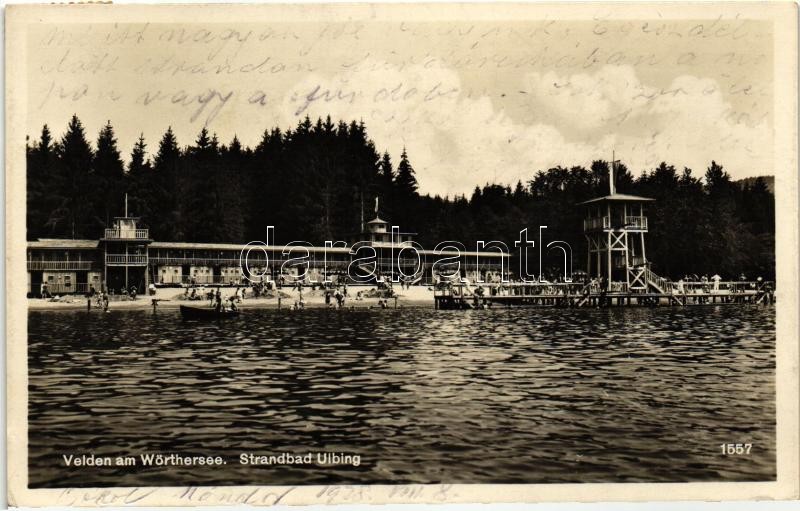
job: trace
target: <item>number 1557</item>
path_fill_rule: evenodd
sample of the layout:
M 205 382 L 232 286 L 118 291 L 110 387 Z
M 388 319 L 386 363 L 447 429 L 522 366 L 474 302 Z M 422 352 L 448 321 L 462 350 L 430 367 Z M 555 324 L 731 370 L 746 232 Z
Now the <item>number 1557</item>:
M 753 444 L 747 443 L 726 443 L 724 444 L 720 444 L 721 453 L 724 455 L 749 455 Z

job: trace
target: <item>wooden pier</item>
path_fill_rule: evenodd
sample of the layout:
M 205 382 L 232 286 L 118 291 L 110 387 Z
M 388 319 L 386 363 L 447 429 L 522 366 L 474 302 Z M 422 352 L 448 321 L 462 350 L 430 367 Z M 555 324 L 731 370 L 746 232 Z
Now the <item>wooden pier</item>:
M 601 289 L 594 283 L 485 283 L 474 285 L 459 283 L 440 284 L 434 292 L 435 309 L 442 310 L 477 309 L 500 307 L 548 307 L 565 308 L 643 306 L 647 307 L 668 306 L 718 305 L 771 304 L 775 302 L 774 287 L 772 282 L 750 281 L 737 281 L 712 284 L 705 282 L 694 282 L 668 283 L 664 292 L 645 292 L 630 290 L 622 283 L 612 283 L 611 289 Z

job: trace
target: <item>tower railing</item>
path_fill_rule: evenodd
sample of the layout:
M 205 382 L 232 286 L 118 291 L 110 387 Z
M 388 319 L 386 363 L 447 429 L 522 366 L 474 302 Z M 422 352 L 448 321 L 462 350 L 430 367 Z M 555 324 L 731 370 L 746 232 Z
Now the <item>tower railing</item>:
M 149 229 L 117 229 L 111 228 L 109 229 L 105 229 L 105 239 L 131 239 L 144 240 L 148 239 Z
M 606 216 L 602 216 L 604 217 L 599 217 L 584 219 L 584 231 L 600 230 L 611 229 L 611 224 L 610 217 Z
M 644 230 L 648 230 L 648 222 L 646 216 L 625 216 L 625 224 L 626 228 L 630 228 Z

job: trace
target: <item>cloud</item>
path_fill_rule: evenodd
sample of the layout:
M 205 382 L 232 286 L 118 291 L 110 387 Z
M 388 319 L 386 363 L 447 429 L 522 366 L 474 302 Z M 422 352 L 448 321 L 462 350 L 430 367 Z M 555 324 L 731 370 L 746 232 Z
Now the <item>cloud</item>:
M 569 139 L 600 140 L 605 136 L 608 141 L 598 145 L 605 153 L 596 155 L 601 158 L 611 150 L 605 144 L 612 143 L 617 153 L 632 169 L 643 170 L 651 168 L 664 160 L 679 166 L 687 166 L 702 174 L 712 159 L 722 163 L 734 177 L 772 172 L 772 133 L 768 118 L 754 120 L 734 108 L 725 98 L 720 86 L 715 80 L 687 75 L 676 77 L 664 88 L 650 86 L 640 81 L 631 66 L 605 66 L 592 75 L 580 74 L 566 76 L 532 73 L 526 76 L 525 82 L 532 92 L 532 110 L 542 112 L 540 122 L 553 123 Z
M 606 66 L 591 74 L 530 73 L 521 77 L 521 87 L 527 93 L 517 102 L 520 111 L 505 111 L 494 98 L 465 88 L 458 72 L 444 68 L 428 69 L 421 65 L 399 68 L 366 61 L 356 68 L 331 76 L 308 74 L 283 96 L 278 115 L 282 125 L 293 126 L 304 116 L 363 120 L 379 151 L 388 150 L 395 160 L 406 146 L 423 192 L 447 195 L 470 193 L 474 186 L 492 182 L 507 184 L 530 180 L 536 171 L 556 165 L 588 165 L 594 159 L 608 159 L 612 150 L 635 172 L 656 167 L 663 159 L 679 167 L 686 165 L 700 175 L 713 158 L 722 163 L 734 176 L 772 171 L 771 136 L 767 119 L 754 123 L 740 120 L 714 80 L 682 75 L 662 89 L 643 84 L 631 66 Z

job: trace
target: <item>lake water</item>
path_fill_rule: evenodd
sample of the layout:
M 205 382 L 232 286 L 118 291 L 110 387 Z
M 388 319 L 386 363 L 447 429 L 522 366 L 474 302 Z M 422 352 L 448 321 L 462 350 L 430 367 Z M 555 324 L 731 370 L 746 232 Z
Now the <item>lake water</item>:
M 215 323 L 182 322 L 177 311 L 47 312 L 29 312 L 29 462 L 31 487 L 170 485 L 381 483 L 510 483 L 748 481 L 775 480 L 775 311 L 770 307 L 704 306 L 682 308 L 578 310 L 532 309 L 437 311 L 430 309 L 368 310 L 245 311 L 239 319 Z M 227 464 L 216 467 L 66 467 L 62 454 L 109 456 L 161 453 L 222 456 Z M 360 465 L 240 466 L 239 453 L 272 454 L 321 451 L 360 455 Z M 720 443 L 752 443 L 750 455 L 722 455 Z

